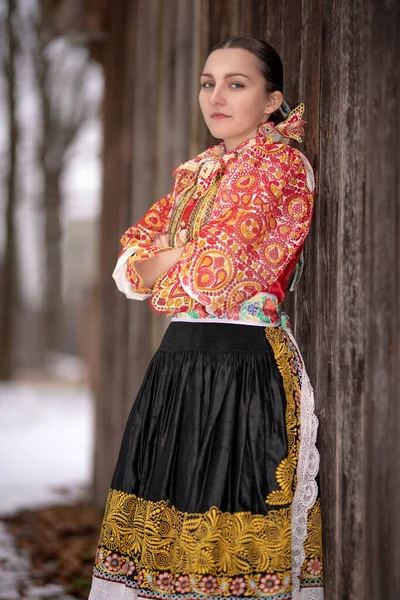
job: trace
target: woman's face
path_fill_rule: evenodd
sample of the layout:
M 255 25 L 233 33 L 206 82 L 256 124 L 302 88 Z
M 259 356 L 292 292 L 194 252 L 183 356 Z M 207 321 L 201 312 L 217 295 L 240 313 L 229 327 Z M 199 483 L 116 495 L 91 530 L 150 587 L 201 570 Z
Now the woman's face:
M 239 48 L 226 48 L 216 50 L 210 54 L 205 64 L 204 71 L 201 77 L 201 90 L 199 96 L 200 106 L 207 126 L 214 137 L 223 140 L 228 151 L 234 149 L 242 142 L 256 136 L 258 128 L 261 122 L 266 122 L 269 116 L 281 105 L 283 97 L 280 91 L 268 94 L 265 87 L 265 80 L 258 67 L 258 58 L 249 51 Z

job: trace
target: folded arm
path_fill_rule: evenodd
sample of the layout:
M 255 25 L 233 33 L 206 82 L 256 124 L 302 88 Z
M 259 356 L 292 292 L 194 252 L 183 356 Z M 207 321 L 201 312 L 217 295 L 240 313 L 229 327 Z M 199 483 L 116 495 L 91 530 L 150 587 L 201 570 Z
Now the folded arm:
M 152 291 L 155 281 L 177 263 L 185 247 L 175 248 L 172 249 L 164 247 L 163 251 L 150 258 L 134 264 L 134 268 L 141 279 L 144 288 Z
M 222 192 L 230 197 L 225 210 L 201 230 L 199 238 L 186 245 L 179 262 L 156 281 L 150 303 L 155 311 L 169 313 L 188 310 L 196 303 L 201 303 L 209 314 L 221 315 L 262 291 L 267 291 L 302 248 L 310 226 L 314 196 L 314 187 L 310 177 L 308 161 L 296 150 L 289 148 L 289 163 L 284 180 L 273 181 L 271 176 L 256 168 L 247 175 L 252 188 L 247 190 L 244 182 Z
M 167 254 L 171 251 L 165 247 L 157 247 L 154 243 L 156 236 L 167 231 L 169 222 L 173 207 L 173 196 L 171 192 L 152 206 L 138 223 L 131 227 L 122 235 L 121 242 L 123 248 L 119 256 L 118 261 L 113 273 L 113 277 L 119 290 L 131 299 L 145 300 L 152 294 L 152 282 L 163 272 L 162 268 L 169 269 L 180 256 L 169 255 L 171 257 L 162 258 L 162 254 Z M 144 261 L 151 263 L 147 274 L 147 269 L 136 269 Z

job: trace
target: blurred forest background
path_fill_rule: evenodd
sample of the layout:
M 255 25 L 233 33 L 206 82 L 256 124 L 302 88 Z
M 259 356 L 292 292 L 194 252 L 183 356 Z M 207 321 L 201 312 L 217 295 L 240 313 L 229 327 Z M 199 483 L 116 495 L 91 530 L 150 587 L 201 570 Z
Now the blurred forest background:
M 173 168 L 211 144 L 198 107 L 199 79 L 206 55 L 219 40 L 235 34 L 265 38 L 279 51 L 285 70 L 284 94 L 290 105 L 305 102 L 306 135 L 301 147 L 316 172 L 317 192 L 313 223 L 305 248 L 305 271 L 296 292 L 284 299 L 315 390 L 319 429 L 327 600 L 397 600 L 400 596 L 400 402 L 400 267 L 399 139 L 400 135 L 400 2 L 388 0 L 117 0 L 0 0 L 0 600 L 86 598 L 102 511 L 126 420 L 147 365 L 169 321 L 151 313 L 147 303 L 128 302 L 111 280 L 122 232 L 139 219 L 151 204 L 171 189 Z
M 86 319 L 79 321 L 79 316 L 96 282 L 98 265 L 97 259 L 98 218 L 100 207 L 100 178 L 101 142 L 100 111 L 102 92 L 102 71 L 99 64 L 90 59 L 88 49 L 75 35 L 55 36 L 46 20 L 45 5 L 35 0 L 15 0 L 1 3 L 1 47 L 1 137 L 0 141 L 1 195 L 1 298 L 0 379 L 7 380 L 27 369 L 45 369 L 56 362 L 58 353 L 82 356 L 90 322 Z
M 0 598 L 10 600 L 31 594 L 33 599 L 66 597 L 69 589 L 77 598 L 87 595 L 95 546 L 100 524 L 100 512 L 86 502 L 93 475 L 93 445 L 94 411 L 90 372 L 98 346 L 96 296 L 98 277 L 99 224 L 101 189 L 103 72 L 101 65 L 90 56 L 87 39 L 74 28 L 63 36 L 55 30 L 51 3 L 34 0 L 3 0 L 0 4 L 0 473 L 0 516 L 9 519 L 7 528 L 0 522 Z M 57 576 L 58 564 L 69 565 Z M 31 557 L 25 560 L 20 553 L 23 548 Z

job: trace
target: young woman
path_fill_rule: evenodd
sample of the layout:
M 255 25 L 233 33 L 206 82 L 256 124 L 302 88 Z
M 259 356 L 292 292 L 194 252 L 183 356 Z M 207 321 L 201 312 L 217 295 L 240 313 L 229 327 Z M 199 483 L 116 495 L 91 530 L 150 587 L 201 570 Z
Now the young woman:
M 224 141 L 176 168 L 173 191 L 158 202 L 122 236 L 123 248 L 113 275 L 119 289 L 130 299 L 147 299 L 154 311 L 172 316 L 172 321 L 149 367 L 129 417 L 107 503 L 96 560 L 90 600 L 148 598 L 252 598 L 322 600 L 323 594 L 320 502 L 317 488 L 318 454 L 315 446 L 317 425 L 312 390 L 287 318 L 279 309 L 288 287 L 293 287 L 302 269 L 301 251 L 310 226 L 314 195 L 314 180 L 309 161 L 288 143 L 293 139 L 301 141 L 303 104 L 289 114 L 282 94 L 283 84 L 282 63 L 273 48 L 261 40 L 239 37 L 221 42 L 208 56 L 201 79 L 200 106 L 210 133 Z

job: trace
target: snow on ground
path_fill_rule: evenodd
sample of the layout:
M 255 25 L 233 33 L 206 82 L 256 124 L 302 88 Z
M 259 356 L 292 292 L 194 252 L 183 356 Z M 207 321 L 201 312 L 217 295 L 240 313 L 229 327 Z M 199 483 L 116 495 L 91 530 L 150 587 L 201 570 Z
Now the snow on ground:
M 93 427 L 93 407 L 90 392 L 83 386 L 64 385 L 57 383 L 27 384 L 11 383 L 0 385 L 0 515 L 9 514 L 22 509 L 73 501 L 82 490 L 90 482 L 92 465 Z
M 83 386 L 48 383 L 16 383 L 0 384 L 0 517 L 26 509 L 56 504 L 73 502 L 82 496 L 90 483 L 92 464 L 93 430 L 93 404 L 90 392 Z M 47 598 L 63 600 L 74 600 L 65 595 L 61 587 L 52 584 L 39 588 L 32 585 L 27 578 L 29 559 L 18 551 L 4 524 L 0 522 L 0 600 L 43 600 Z
M 20 597 L 19 590 L 27 583 L 26 578 L 29 567 L 29 561 L 27 557 L 18 552 L 15 546 L 13 538 L 8 532 L 4 524 L 0 522 L 0 597 L 9 600 L 18 600 Z

